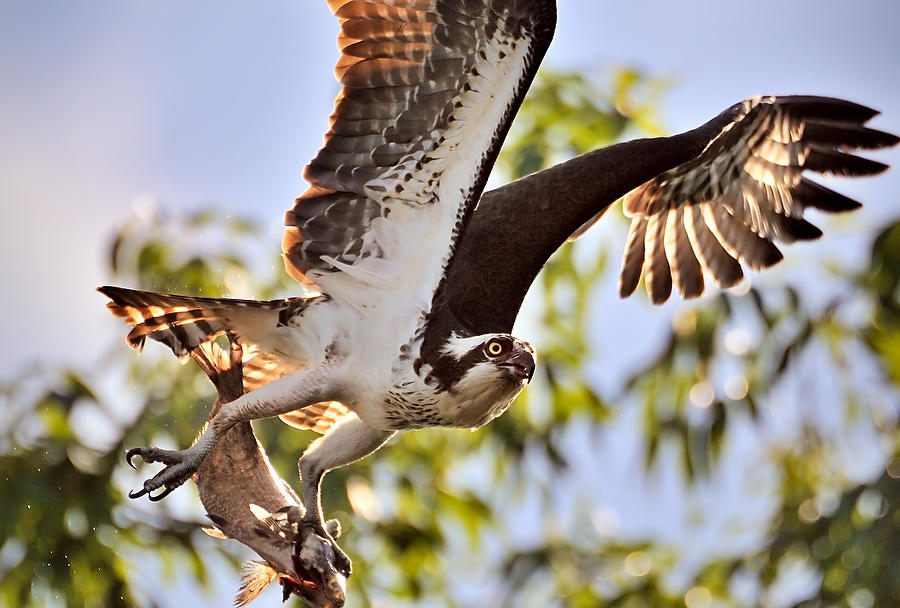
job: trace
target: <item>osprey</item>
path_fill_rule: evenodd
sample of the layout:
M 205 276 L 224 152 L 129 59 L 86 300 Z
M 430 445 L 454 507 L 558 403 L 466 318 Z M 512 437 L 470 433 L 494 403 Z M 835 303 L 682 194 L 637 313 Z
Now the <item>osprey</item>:
M 877 112 L 853 103 L 822 97 L 758 97 L 737 104 L 699 128 L 673 137 L 639 140 L 599 150 L 481 196 L 498 151 L 553 35 L 556 4 L 551 0 L 328 0 L 341 25 L 336 75 L 342 86 L 323 147 L 303 172 L 309 188 L 286 214 L 282 251 L 287 272 L 315 293 L 276 301 L 208 299 L 102 287 L 112 312 L 134 326 L 127 341 L 137 349 L 149 338 L 161 341 L 182 358 L 223 333 L 241 345 L 245 394 L 221 407 L 192 447 L 179 452 L 143 447 L 127 452 L 168 466 L 129 496 L 159 500 L 190 477 L 231 427 L 249 420 L 277 415 L 290 424 L 323 432 L 299 460 L 303 514 L 297 535 L 327 537 L 319 500 L 320 481 L 327 470 L 349 464 L 381 447 L 396 431 L 435 426 L 476 428 L 500 415 L 534 375 L 535 348 L 509 334 L 528 287 L 549 256 L 570 237 L 580 233 L 621 196 L 632 222 L 620 280 L 621 295 L 631 295 L 643 274 L 652 302 L 664 302 L 675 287 L 685 299 L 702 294 L 705 274 L 723 287 L 742 279 L 742 266 L 764 269 L 782 258 L 774 243 L 817 238 L 822 233 L 802 217 L 806 208 L 845 212 L 859 204 L 806 179 L 804 170 L 850 176 L 877 173 L 887 166 L 848 154 L 854 148 L 876 149 L 895 144 L 898 138 L 863 126 Z M 342 573 L 349 573 L 350 563 L 334 545 Z

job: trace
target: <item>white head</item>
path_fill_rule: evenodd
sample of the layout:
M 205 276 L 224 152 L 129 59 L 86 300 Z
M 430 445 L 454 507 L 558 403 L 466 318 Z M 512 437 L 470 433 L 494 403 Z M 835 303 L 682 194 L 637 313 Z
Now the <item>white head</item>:
M 461 337 L 452 333 L 442 347 L 440 356 L 431 367 L 428 375 L 445 393 L 445 402 L 442 408 L 454 426 L 473 428 L 482 426 L 503 412 L 534 375 L 536 361 L 534 348 L 527 342 L 505 334 L 486 334 L 469 337 Z

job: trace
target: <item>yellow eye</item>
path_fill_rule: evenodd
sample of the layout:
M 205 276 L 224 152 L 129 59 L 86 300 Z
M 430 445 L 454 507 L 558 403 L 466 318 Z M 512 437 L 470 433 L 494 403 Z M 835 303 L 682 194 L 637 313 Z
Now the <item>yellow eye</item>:
M 486 346 L 486 352 L 489 356 L 496 357 L 504 353 L 508 349 L 509 345 L 503 341 L 495 338 L 489 341 Z

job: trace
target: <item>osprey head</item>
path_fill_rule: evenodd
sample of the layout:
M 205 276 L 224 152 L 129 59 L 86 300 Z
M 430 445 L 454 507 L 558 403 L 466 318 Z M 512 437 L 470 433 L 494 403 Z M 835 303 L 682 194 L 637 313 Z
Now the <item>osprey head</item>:
M 452 425 L 470 428 L 482 426 L 503 412 L 533 376 L 536 362 L 534 349 L 529 343 L 506 334 L 486 334 L 469 337 L 461 337 L 453 332 L 445 342 L 428 375 L 429 379 L 438 383 L 440 390 L 445 391 L 449 402 L 445 410 Z

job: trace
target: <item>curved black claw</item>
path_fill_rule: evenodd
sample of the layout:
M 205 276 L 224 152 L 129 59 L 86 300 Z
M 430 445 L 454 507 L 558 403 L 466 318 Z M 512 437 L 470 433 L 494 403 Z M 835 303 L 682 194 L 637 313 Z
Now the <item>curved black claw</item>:
M 352 573 L 352 563 L 348 555 L 339 548 L 335 541 L 333 541 L 333 549 L 335 553 L 335 558 L 334 560 L 336 569 L 345 577 L 349 577 Z
M 147 489 L 142 488 L 141 490 L 133 491 L 129 491 L 128 496 L 131 499 L 136 499 L 148 493 Z
M 161 500 L 167 496 L 175 489 L 183 483 L 183 481 L 176 485 L 167 485 L 163 491 L 154 495 L 150 493 L 157 488 L 148 489 L 145 482 L 145 487 L 139 490 L 129 492 L 127 496 L 131 499 L 136 499 L 147 494 L 149 501 L 156 502 Z
M 151 447 L 145 448 L 131 448 L 126 453 L 126 461 L 131 467 L 137 469 L 132 460 L 137 455 L 146 463 L 162 462 L 168 466 L 150 479 L 145 481 L 142 488 L 128 493 L 129 498 L 136 499 L 146 495 L 153 502 L 160 501 L 190 478 L 196 471 L 196 467 L 189 462 L 186 452 L 182 452 Z M 151 493 L 160 488 L 164 488 L 162 492 L 155 494 Z
M 140 455 L 142 448 L 134 448 L 127 450 L 125 457 L 127 463 L 132 469 L 137 470 L 137 466 L 133 463 L 133 459 L 135 455 Z
M 162 463 L 168 465 L 174 465 L 183 462 L 186 457 L 186 451 L 169 450 L 153 447 L 143 447 L 139 448 L 132 448 L 126 451 L 126 461 L 132 468 L 136 468 L 132 461 L 135 456 L 140 456 L 145 463 Z

